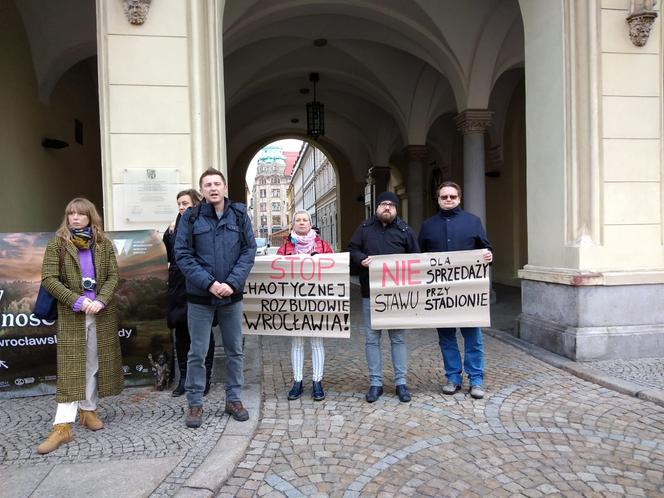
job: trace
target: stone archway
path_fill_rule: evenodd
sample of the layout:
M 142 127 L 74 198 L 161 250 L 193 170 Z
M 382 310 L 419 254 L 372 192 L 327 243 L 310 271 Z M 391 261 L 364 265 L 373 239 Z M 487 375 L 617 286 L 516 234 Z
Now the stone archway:
M 343 248 L 355 229 L 362 220 L 360 205 L 357 198 L 362 192 L 362 183 L 353 180 L 352 174 L 348 160 L 338 147 L 329 140 L 322 138 L 315 142 L 303 134 L 293 134 L 265 136 L 248 145 L 241 153 L 230 159 L 228 171 L 229 183 L 229 195 L 235 199 L 245 199 L 245 177 L 248 165 L 256 152 L 266 145 L 285 138 L 293 138 L 307 142 L 319 149 L 328 157 L 334 169 L 337 180 L 337 191 L 338 205 L 337 216 L 338 236 Z

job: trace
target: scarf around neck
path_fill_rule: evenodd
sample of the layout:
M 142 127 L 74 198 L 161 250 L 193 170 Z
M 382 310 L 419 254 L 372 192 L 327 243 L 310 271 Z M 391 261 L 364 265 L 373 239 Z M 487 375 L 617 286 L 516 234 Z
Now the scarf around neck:
M 315 230 L 311 229 L 308 233 L 304 235 L 299 235 L 293 230 L 290 235 L 290 238 L 294 245 L 294 249 L 296 254 L 310 254 L 314 251 L 317 234 Z
M 78 229 L 74 228 L 70 228 L 70 232 L 72 236 L 72 241 L 75 246 L 79 249 L 90 249 L 92 242 L 92 235 L 93 237 L 92 229 L 89 225 L 88 227 Z

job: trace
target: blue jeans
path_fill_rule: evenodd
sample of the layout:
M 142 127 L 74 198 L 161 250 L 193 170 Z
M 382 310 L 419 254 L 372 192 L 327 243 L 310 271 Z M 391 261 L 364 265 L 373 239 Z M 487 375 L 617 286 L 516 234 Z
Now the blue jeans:
M 382 368 L 380 343 L 381 337 L 381 330 L 373 330 L 370 325 L 370 298 L 363 298 L 363 308 L 366 338 L 365 349 L 371 386 L 382 386 Z M 405 333 L 403 329 L 388 330 L 391 344 L 391 353 L 394 372 L 394 380 L 395 386 L 406 384 L 407 362 L 407 347 L 405 339 Z
M 210 342 L 210 331 L 215 312 L 219 323 L 225 354 L 225 388 L 227 401 L 239 401 L 241 396 L 241 390 L 243 383 L 243 363 L 244 355 L 242 345 L 241 320 L 242 316 L 242 301 L 226 305 L 212 306 L 188 303 L 188 323 L 191 342 L 188 356 L 187 373 L 185 388 L 188 404 L 192 406 L 202 406 L 206 378 L 205 359 Z
M 462 371 L 466 372 L 471 386 L 476 385 L 483 385 L 484 362 L 483 343 L 481 329 L 477 327 L 471 327 L 467 328 L 459 328 L 464 340 L 464 353 L 463 370 L 462 369 L 461 357 L 456 337 L 456 328 L 438 328 L 439 344 L 443 358 L 446 377 L 449 382 L 460 385 L 462 384 Z

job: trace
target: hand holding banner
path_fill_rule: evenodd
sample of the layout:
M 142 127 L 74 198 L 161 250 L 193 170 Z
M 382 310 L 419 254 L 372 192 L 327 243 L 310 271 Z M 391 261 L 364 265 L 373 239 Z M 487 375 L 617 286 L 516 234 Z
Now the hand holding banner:
M 350 321 L 349 253 L 326 253 L 312 256 L 306 255 L 282 255 L 257 257 L 253 268 L 245 284 L 243 307 L 243 334 L 250 335 L 295 336 L 350 338 Z
M 375 329 L 406 329 L 440 327 L 478 327 L 490 325 L 489 290 L 489 264 L 483 261 L 484 250 L 373 256 L 370 268 L 371 327 Z

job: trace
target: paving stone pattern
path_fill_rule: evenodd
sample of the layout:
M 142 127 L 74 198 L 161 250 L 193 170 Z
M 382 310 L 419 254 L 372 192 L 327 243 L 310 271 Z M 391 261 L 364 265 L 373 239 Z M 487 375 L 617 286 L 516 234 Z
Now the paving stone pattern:
M 485 335 L 487 398 L 473 401 L 465 390 L 451 397 L 440 392 L 443 381 L 441 358 L 435 331 L 409 331 L 409 384 L 414 398 L 410 404 L 400 403 L 394 394 L 388 337 L 383 337 L 384 396 L 372 405 L 363 400 L 368 385 L 360 312 L 356 310 L 351 341 L 326 340 L 325 402 L 313 402 L 309 381 L 303 398 L 289 402 L 286 397 L 291 381 L 288 338 L 262 338 L 264 403 L 261 422 L 246 454 L 220 492 L 219 496 L 336 496 L 340 497 L 373 496 L 655 496 L 664 496 L 664 408 L 591 384 L 539 361 L 525 353 Z M 305 362 L 305 377 L 311 373 L 310 361 Z
M 363 400 L 368 385 L 359 297 L 354 289 L 351 340 L 326 340 L 325 402 L 312 402 L 310 381 L 302 399 L 293 402 L 285 397 L 291 383 L 290 338 L 261 338 L 263 406 L 259 426 L 246 453 L 222 488 L 218 496 L 384 496 L 664 496 L 664 407 L 620 394 L 565 373 L 485 334 L 487 398 L 473 401 L 465 389 L 453 396 L 442 395 L 442 362 L 435 331 L 409 331 L 409 384 L 414 398 L 410 404 L 400 403 L 394 394 L 388 337 L 383 337 L 384 396 L 372 405 Z M 49 432 L 55 407 L 53 395 L 0 401 L 0 473 L 13 466 L 141 459 L 181 459 L 151 496 L 172 496 L 209 455 L 225 428 L 229 417 L 223 415 L 223 386 L 216 383 L 207 399 L 203 426 L 194 432 L 183 424 L 185 400 L 145 388 L 126 389 L 121 396 L 102 400 L 99 411 L 107 426 L 103 431 L 92 432 L 76 427 L 74 441 L 43 457 L 34 448 Z M 616 369 L 616 362 L 592 362 L 614 375 L 638 375 L 657 383 L 664 377 L 661 363 L 654 359 L 648 368 L 640 360 Z M 304 378 L 310 378 L 310 355 L 308 351 Z
M 173 398 L 169 391 L 157 392 L 149 388 L 139 388 L 125 389 L 120 396 L 100 399 L 98 412 L 106 424 L 102 431 L 92 432 L 74 425 L 74 440 L 50 454 L 42 456 L 36 453 L 36 447 L 47 435 L 51 427 L 55 410 L 54 396 L 44 396 L 0 401 L 0 424 L 3 436 L 0 440 L 0 476 L 4 466 L 17 465 L 103 462 L 109 460 L 121 460 L 174 457 L 181 457 L 180 461 L 154 492 L 152 496 L 169 496 L 175 493 L 185 481 L 199 466 L 217 442 L 229 418 L 223 414 L 224 385 L 216 384 L 205 399 L 206 413 L 202 427 L 194 432 L 184 426 L 184 409 L 186 402 L 184 397 Z
M 583 365 L 615 377 L 648 387 L 657 389 L 664 390 L 664 358 L 644 358 L 646 359 L 628 360 L 613 360 L 584 362 Z

